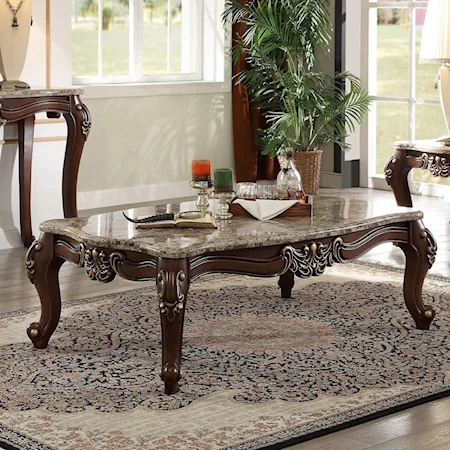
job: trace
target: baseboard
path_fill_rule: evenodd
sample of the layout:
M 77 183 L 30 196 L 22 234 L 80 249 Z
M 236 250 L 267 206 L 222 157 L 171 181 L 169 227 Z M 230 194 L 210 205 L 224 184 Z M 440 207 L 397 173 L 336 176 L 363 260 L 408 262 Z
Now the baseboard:
M 446 201 L 450 201 L 450 187 L 448 186 L 428 183 L 417 182 L 413 182 L 409 181 L 409 185 L 410 191 L 412 195 L 419 195 L 437 197 L 441 197 Z M 384 177 L 380 176 L 381 177 L 373 177 L 369 178 L 368 183 L 368 187 L 371 188 L 391 191 L 391 187 L 387 183 Z
M 320 187 L 328 188 L 341 189 L 342 185 L 342 178 L 340 173 L 330 172 L 321 172 L 320 177 Z
M 161 200 L 181 198 L 195 195 L 195 192 L 189 186 L 189 180 L 180 182 L 154 185 L 145 185 L 122 188 L 116 188 L 112 189 L 87 192 L 78 192 L 77 197 L 77 205 L 79 211 L 90 210 L 101 208 L 120 207 L 124 205 L 129 205 L 156 201 Z
M 0 250 L 20 247 L 24 247 L 22 242 L 21 237 L 19 230 L 15 229 L 5 230 L 0 228 Z

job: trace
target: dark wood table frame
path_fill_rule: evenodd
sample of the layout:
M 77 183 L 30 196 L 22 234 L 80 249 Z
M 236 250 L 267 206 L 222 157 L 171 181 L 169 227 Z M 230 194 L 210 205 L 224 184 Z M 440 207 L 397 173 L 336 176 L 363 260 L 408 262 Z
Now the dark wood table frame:
M 31 184 L 32 162 L 35 114 L 45 112 L 51 118 L 57 118 L 61 114 L 65 117 L 68 129 L 62 181 L 62 197 L 64 217 L 77 217 L 77 201 L 76 196 L 78 171 L 84 144 L 88 137 L 91 126 L 91 118 L 88 108 L 81 101 L 79 95 L 64 95 L 60 96 L 46 95 L 37 97 L 3 98 L 0 90 L 0 124 L 18 122 L 19 162 L 20 206 L 20 213 L 21 235 L 23 243 L 27 248 L 31 245 L 34 239 L 32 232 L 31 213 Z
M 28 335 L 35 347 L 41 349 L 46 347 L 59 322 L 61 310 L 61 301 L 58 277 L 59 268 L 67 261 L 84 268 L 88 278 L 102 282 L 110 282 L 118 275 L 128 280 L 143 281 L 155 279 L 162 329 L 162 366 L 160 374 L 167 394 L 177 393 L 179 381 L 182 377 L 181 364 L 182 337 L 186 302 L 190 283 L 202 275 L 215 272 L 239 274 L 263 277 L 279 276 L 279 284 L 282 298 L 289 299 L 294 283 L 294 276 L 304 278 L 321 275 L 327 267 L 337 263 L 344 263 L 357 257 L 377 245 L 387 241 L 395 242 L 407 256 L 403 290 L 406 306 L 419 329 L 427 330 L 435 315 L 434 309 L 422 302 L 422 287 L 427 272 L 434 262 L 437 249 L 435 241 L 429 230 L 424 227 L 421 219 L 384 225 L 375 225 L 363 231 L 334 235 L 315 241 L 300 239 L 292 244 L 214 252 L 192 257 L 173 259 L 152 256 L 135 251 L 95 247 L 62 235 L 45 233 L 29 248 L 26 258 L 28 276 L 38 291 L 41 302 L 41 316 L 38 322 L 32 323 L 27 330 Z
M 398 205 L 400 206 L 413 207 L 410 190 L 407 178 L 410 171 L 414 168 L 422 170 L 427 170 L 435 177 L 450 177 L 450 162 L 448 153 L 431 152 L 427 152 L 401 147 L 403 148 L 395 148 L 394 154 L 387 162 L 384 169 L 386 181 L 391 187 Z

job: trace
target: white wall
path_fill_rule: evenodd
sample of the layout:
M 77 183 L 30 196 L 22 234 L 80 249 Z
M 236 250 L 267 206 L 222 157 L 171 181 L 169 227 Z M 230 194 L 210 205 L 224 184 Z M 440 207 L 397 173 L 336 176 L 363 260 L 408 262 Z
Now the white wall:
M 233 167 L 231 111 L 231 92 L 211 92 L 206 94 L 146 96 L 97 99 L 82 97 L 92 114 L 92 131 L 85 147 L 80 167 L 78 187 L 78 206 L 80 210 L 106 206 L 127 204 L 193 194 L 188 185 L 190 177 L 190 161 L 195 158 L 211 158 L 214 167 Z M 46 219 L 63 217 L 61 199 L 61 177 L 64 148 L 65 124 L 57 122 L 51 124 L 46 122 L 37 125 L 36 136 L 61 139 L 55 142 L 36 142 L 33 161 L 32 214 L 34 232 L 38 234 L 38 223 Z M 0 146 L 0 248 L 20 246 L 19 227 L 19 208 L 16 143 Z M 70 0 L 51 0 L 51 87 L 70 86 L 71 72 Z M 35 87 L 44 87 L 46 80 L 45 0 L 33 0 L 33 24 L 27 59 L 22 78 Z M 6 141 L 17 138 L 15 126 L 9 124 L 4 132 Z M 0 128 L 0 141 L 4 137 Z

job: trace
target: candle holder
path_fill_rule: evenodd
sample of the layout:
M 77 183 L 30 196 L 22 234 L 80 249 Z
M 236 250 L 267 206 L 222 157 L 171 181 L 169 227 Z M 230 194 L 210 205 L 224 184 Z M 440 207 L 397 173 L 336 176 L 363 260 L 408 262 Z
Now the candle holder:
M 200 181 L 193 180 L 189 183 L 191 187 L 197 190 L 197 197 L 196 206 L 199 211 L 205 216 L 209 211 L 208 191 L 212 188 L 212 180 Z
M 217 212 L 214 216 L 215 219 L 223 220 L 227 220 L 234 216 L 229 211 L 229 204 L 235 196 L 235 192 L 231 191 L 215 191 L 215 197 L 218 201 Z

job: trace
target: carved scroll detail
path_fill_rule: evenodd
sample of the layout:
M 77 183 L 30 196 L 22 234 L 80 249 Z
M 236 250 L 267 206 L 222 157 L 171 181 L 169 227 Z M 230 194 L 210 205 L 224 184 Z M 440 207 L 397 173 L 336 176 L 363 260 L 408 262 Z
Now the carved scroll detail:
M 433 176 L 440 177 L 450 177 L 450 161 L 447 161 L 447 158 L 438 156 L 430 157 L 428 164 L 428 169 Z
M 420 157 L 408 156 L 407 159 L 407 163 L 412 166 L 422 170 L 427 169 L 433 176 L 438 177 L 450 177 L 450 161 L 448 161 L 446 157 L 442 157 L 438 155 L 430 155 L 423 153 Z M 410 163 L 411 160 L 419 164 L 419 166 Z
M 82 115 L 81 130 L 81 131 L 85 138 L 86 141 L 90 133 L 92 123 L 91 118 L 90 112 L 89 111 L 85 104 L 80 102 L 76 106 L 77 111 L 80 111 Z
M 145 281 L 150 280 L 155 278 L 154 272 L 152 270 L 151 272 L 147 269 L 154 269 L 156 272 L 156 260 L 152 260 L 139 262 L 135 262 L 127 260 L 126 254 L 122 252 L 117 251 L 110 254 L 110 262 L 111 266 L 115 273 L 116 273 L 123 278 L 134 281 Z M 132 273 L 137 273 L 139 270 L 139 276 L 133 276 L 129 274 Z M 146 273 L 146 276 L 142 276 L 141 272 Z M 130 273 L 125 269 L 131 269 Z
M 35 240 L 29 248 L 26 255 L 25 261 L 25 265 L 27 272 L 28 277 L 33 284 L 34 284 L 35 267 L 36 265 L 35 260 L 35 256 L 36 252 L 40 252 L 42 249 L 42 244 L 39 240 Z
M 385 165 L 384 170 L 386 182 L 390 185 L 393 174 L 393 166 L 397 161 L 397 160 L 393 155 L 387 162 Z
M 86 273 L 90 279 L 95 280 L 106 283 L 111 281 L 116 277 L 116 273 L 111 266 L 109 258 L 104 252 L 94 248 L 95 249 L 86 249 L 85 253 L 84 262 Z
M 172 322 L 179 313 L 183 310 L 184 306 L 185 296 L 182 285 L 186 278 L 186 274 L 181 270 L 176 274 L 176 297 L 174 302 L 167 301 L 169 293 L 170 277 L 175 274 L 162 270 L 158 273 L 157 280 L 158 297 L 160 300 L 159 306 L 161 315 L 166 316 L 169 322 Z
M 427 241 L 427 258 L 430 265 L 430 267 L 434 264 L 438 247 L 434 237 L 429 229 L 425 228 L 421 231 L 421 237 Z
M 56 247 L 60 246 L 65 248 L 71 253 L 78 256 L 78 261 L 74 262 L 67 259 L 65 260 L 69 262 L 69 263 L 78 267 L 83 267 L 85 260 L 85 256 L 86 248 L 84 244 L 82 243 L 79 244 L 78 248 L 70 243 L 64 240 L 58 239 L 55 243 L 55 247 Z
M 386 234 L 393 234 L 395 242 L 407 242 L 408 236 L 408 229 L 407 225 L 394 225 L 385 227 L 379 227 L 371 230 L 353 242 L 344 242 L 342 238 L 338 237 L 328 244 L 325 245 L 320 242 L 313 242 L 298 249 L 288 246 L 283 249 L 281 255 L 284 262 L 284 267 L 280 275 L 285 273 L 290 270 L 296 274 L 299 278 L 307 278 L 311 276 L 318 276 L 324 273 L 326 267 L 330 267 L 335 263 L 343 263 L 358 256 L 368 250 L 372 241 L 376 241 L 382 236 Z M 432 249 L 432 243 L 429 248 Z
M 336 262 L 343 262 L 345 261 L 342 255 L 343 240 L 339 237 L 334 239 L 333 241 L 326 245 L 314 242 L 308 245 L 304 245 L 299 250 L 287 245 L 282 251 L 282 257 L 284 261 L 284 267 L 282 274 L 290 270 L 296 274 L 300 278 L 307 278 L 311 276 L 318 276 L 324 273 L 326 267 L 331 267 Z

